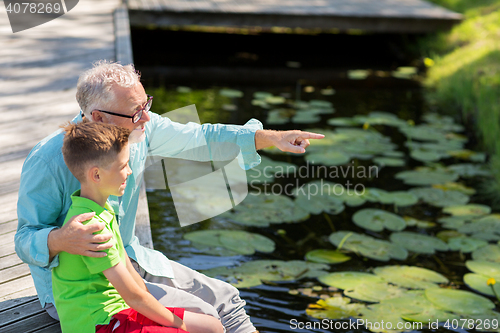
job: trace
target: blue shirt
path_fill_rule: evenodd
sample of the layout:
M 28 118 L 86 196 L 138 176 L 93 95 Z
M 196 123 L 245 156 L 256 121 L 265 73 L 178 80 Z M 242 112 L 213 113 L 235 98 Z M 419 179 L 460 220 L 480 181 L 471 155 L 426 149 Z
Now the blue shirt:
M 80 184 L 65 165 L 61 150 L 64 134 L 60 129 L 44 139 L 34 147 L 23 164 L 17 209 L 18 215 L 18 226 L 15 238 L 15 248 L 18 255 L 24 262 L 28 263 L 42 307 L 48 302 L 53 303 L 51 269 L 58 265 L 58 255 L 49 263 L 49 251 L 46 238 L 51 230 L 62 225 L 71 203 L 71 194 L 80 188 Z M 120 224 L 120 231 L 127 254 L 149 273 L 157 276 L 174 277 L 171 266 L 162 253 L 141 246 L 135 234 L 135 219 L 138 203 L 140 183 L 137 178 L 143 173 L 147 155 L 175 157 L 180 155 L 184 152 L 211 142 L 228 142 L 236 144 L 240 147 L 245 169 L 260 163 L 260 157 L 255 150 L 255 132 L 263 126 L 258 120 L 253 119 L 242 126 L 214 124 L 199 125 L 195 123 L 181 124 L 153 113 L 149 113 L 151 119 L 146 125 L 146 139 L 142 142 L 130 145 L 130 166 L 133 172 L 128 179 L 124 195 L 119 198 L 110 195 L 108 201 L 114 210 Z M 73 121 L 82 121 L 81 116 L 77 116 Z

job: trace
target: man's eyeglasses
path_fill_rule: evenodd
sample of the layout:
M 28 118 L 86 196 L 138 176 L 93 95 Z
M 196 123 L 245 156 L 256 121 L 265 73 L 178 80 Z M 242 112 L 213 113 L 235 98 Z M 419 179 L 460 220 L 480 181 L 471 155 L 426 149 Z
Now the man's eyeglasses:
M 136 123 L 142 118 L 143 112 L 148 113 L 152 105 L 153 96 L 147 94 L 148 100 L 146 104 L 146 105 L 132 115 L 126 115 L 108 111 L 101 110 L 95 109 L 98 111 L 109 114 L 121 117 L 130 118 L 131 118 L 133 123 Z

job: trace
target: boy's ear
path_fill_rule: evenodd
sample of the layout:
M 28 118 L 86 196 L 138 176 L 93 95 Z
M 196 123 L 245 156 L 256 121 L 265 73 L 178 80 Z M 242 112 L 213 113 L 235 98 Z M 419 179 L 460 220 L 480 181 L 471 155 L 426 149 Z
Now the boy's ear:
M 96 165 L 88 170 L 88 177 L 87 177 L 91 183 L 99 183 L 100 181 L 100 171 L 98 167 Z

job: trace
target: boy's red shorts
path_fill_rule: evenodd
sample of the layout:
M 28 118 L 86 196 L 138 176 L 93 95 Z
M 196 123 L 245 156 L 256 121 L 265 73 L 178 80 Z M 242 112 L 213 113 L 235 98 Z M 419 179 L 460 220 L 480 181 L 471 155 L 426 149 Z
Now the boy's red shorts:
M 121 311 L 117 314 L 115 314 L 108 325 L 100 325 L 96 326 L 96 333 L 189 333 L 181 329 L 169 327 L 165 327 L 153 321 L 139 313 L 133 309 L 129 308 Z M 183 319 L 184 312 L 184 308 L 173 308 L 167 307 L 172 313 Z M 120 323 L 118 327 L 113 330 L 118 321 Z

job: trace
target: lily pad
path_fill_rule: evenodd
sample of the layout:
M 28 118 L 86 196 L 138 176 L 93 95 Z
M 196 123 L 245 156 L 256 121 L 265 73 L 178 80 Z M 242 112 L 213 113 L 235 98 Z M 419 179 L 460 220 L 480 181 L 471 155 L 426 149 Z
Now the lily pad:
M 219 217 L 228 219 L 239 224 L 255 226 L 267 226 L 271 223 L 290 223 L 303 221 L 309 217 L 309 213 L 296 205 L 292 199 L 283 195 L 258 193 L 254 192 L 250 192 L 246 198 L 231 211 L 223 213 Z M 258 210 L 258 214 L 254 213 Z
M 448 251 L 448 245 L 444 242 L 438 238 L 420 234 L 411 232 L 396 232 L 391 234 L 390 238 L 392 242 L 401 246 L 409 250 L 417 253 L 430 254 L 434 254 L 436 250 L 441 251 Z
M 495 292 L 494 294 L 493 288 L 500 296 L 500 286 L 499 282 L 490 287 L 487 282 L 490 277 L 481 274 L 471 273 L 465 274 L 463 279 L 465 284 L 470 288 L 475 290 L 481 293 L 489 296 L 496 297 Z
M 454 216 L 479 216 L 488 214 L 491 212 L 491 208 L 489 206 L 477 204 L 467 204 L 469 205 L 464 205 L 450 206 L 443 209 L 443 212 L 446 213 L 450 214 Z
M 405 165 L 406 164 L 405 160 L 397 158 L 385 157 L 377 157 L 372 160 L 375 162 L 375 163 L 381 166 L 397 167 L 401 167 Z
M 489 234 L 492 236 L 500 236 L 500 216 L 497 214 L 490 215 L 486 215 L 486 216 L 474 219 L 469 222 L 464 224 L 456 229 L 460 232 L 467 234 L 475 234 L 480 233 Z M 489 240 L 494 240 L 491 236 Z
M 490 244 L 476 250 L 472 252 L 472 258 L 475 260 L 482 260 L 500 263 L 500 246 Z
M 419 289 L 436 288 L 438 283 L 449 283 L 448 279 L 439 273 L 424 268 L 412 266 L 385 266 L 375 268 L 374 272 L 376 275 L 381 277 L 386 281 L 399 286 L 414 289 Z
M 259 183 L 272 183 L 275 179 L 275 177 L 281 178 L 291 173 L 295 173 L 297 169 L 297 166 L 291 163 L 279 161 L 275 161 L 265 156 L 261 156 L 261 163 L 258 165 L 253 167 L 247 171 L 247 177 L 248 183 L 252 184 Z
M 425 170 L 405 171 L 397 173 L 395 177 L 402 180 L 405 184 L 412 185 L 429 185 L 440 184 L 454 181 L 458 179 L 458 175 L 454 173 L 449 172 L 442 170 L 427 170 L 423 169 Z
M 448 241 L 448 245 L 451 251 L 460 251 L 464 253 L 469 253 L 488 244 L 488 242 L 480 239 L 478 239 L 471 237 L 461 236 L 463 237 L 454 237 L 449 239 Z
M 384 240 L 379 240 L 369 236 L 352 232 L 340 231 L 331 234 L 329 237 L 330 242 L 338 247 L 342 241 L 343 241 L 347 234 L 352 233 L 349 237 L 345 239 L 342 248 L 343 249 L 351 251 L 372 259 L 382 261 L 387 261 L 391 259 L 404 260 L 407 258 L 408 252 L 404 247 Z
M 460 176 L 466 178 L 478 176 L 484 176 L 486 177 L 491 176 L 491 172 L 486 165 L 482 164 L 470 164 L 464 163 L 462 164 L 456 164 L 448 166 L 447 169 L 456 173 Z
M 494 303 L 482 296 L 466 291 L 450 289 L 435 288 L 433 289 L 429 289 L 425 291 L 426 297 L 435 305 L 445 310 L 461 314 L 480 314 L 495 308 Z
M 358 122 L 352 118 L 342 117 L 338 117 L 336 118 L 331 118 L 327 120 L 327 124 L 335 126 L 346 126 L 348 127 L 355 126 L 359 125 L 359 122 Z
M 409 226 L 414 226 L 418 228 L 432 228 L 436 226 L 436 223 L 425 221 L 410 217 L 406 216 L 403 217 L 408 227 Z
M 476 192 L 476 190 L 470 187 L 468 187 L 460 183 L 452 182 L 447 183 L 434 185 L 431 187 L 436 188 L 446 191 L 451 190 L 460 192 L 467 195 L 474 195 Z
M 249 255 L 253 254 L 257 251 L 268 253 L 273 252 L 275 248 L 274 242 L 270 239 L 261 235 L 240 230 L 201 230 L 188 233 L 184 235 L 184 238 L 196 243 L 213 247 L 223 247 L 239 254 Z
M 439 207 L 445 207 L 450 206 L 461 205 L 466 204 L 469 200 L 468 196 L 460 192 L 451 190 L 445 191 L 441 189 L 435 188 L 414 188 L 409 191 L 427 203 L 434 206 Z
M 324 275 L 328 272 L 324 271 L 330 267 L 324 264 L 312 263 L 297 260 L 291 261 L 269 260 L 253 260 L 255 261 L 245 262 L 240 266 L 231 268 L 225 267 L 219 267 L 203 271 L 203 273 L 213 277 L 220 276 L 238 288 L 247 288 L 259 285 L 264 281 L 291 281 L 307 277 L 312 278 Z
M 331 151 L 319 153 L 311 153 L 306 155 L 305 159 L 311 163 L 318 164 L 322 164 L 330 166 L 334 166 L 343 165 L 349 162 L 351 158 L 350 156 L 340 151 L 336 151 Z
M 316 304 L 310 304 L 306 311 L 308 315 L 318 319 L 345 319 L 358 316 L 361 309 L 365 307 L 365 304 L 355 303 L 351 303 L 350 299 L 345 297 L 330 297 L 330 298 L 318 300 Z
M 482 260 L 470 260 L 466 261 L 466 267 L 473 272 L 476 273 L 483 275 L 487 277 L 492 277 L 496 279 L 500 279 L 500 263 Z
M 331 264 L 336 264 L 345 262 L 351 259 L 350 257 L 338 251 L 322 249 L 313 250 L 308 252 L 305 257 L 306 260 L 318 263 Z
M 259 92 L 254 92 L 253 96 L 255 99 L 264 100 L 269 97 L 273 96 L 273 94 L 268 92 L 267 92 L 257 91 Z
M 369 230 L 376 231 L 381 231 L 385 228 L 394 231 L 399 231 L 405 229 L 406 223 L 403 218 L 395 214 L 378 209 L 363 209 L 358 211 L 354 214 L 352 218 L 354 223 L 359 226 Z
M 433 162 L 437 161 L 446 156 L 446 155 L 438 151 L 425 149 L 421 148 L 416 148 L 418 149 L 412 149 L 410 153 L 410 156 L 414 159 L 423 162 Z
M 367 283 L 382 283 L 383 279 L 380 277 L 370 273 L 360 272 L 346 272 L 337 272 L 317 277 L 319 281 L 327 285 L 340 289 L 347 290 L 351 290 L 355 288 L 360 285 Z
M 347 73 L 347 77 L 352 80 L 362 80 L 367 78 L 369 74 L 369 71 L 365 70 L 357 69 L 359 70 L 348 70 Z
M 347 296 L 356 299 L 368 302 L 379 302 L 383 300 L 399 297 L 403 296 L 407 291 L 407 289 L 400 288 L 396 286 L 392 286 L 385 282 L 367 282 L 357 286 L 352 290 L 345 290 L 344 293 Z
M 238 98 L 243 97 L 243 92 L 238 90 L 232 89 L 221 89 L 219 92 L 220 95 L 223 96 L 231 98 Z

